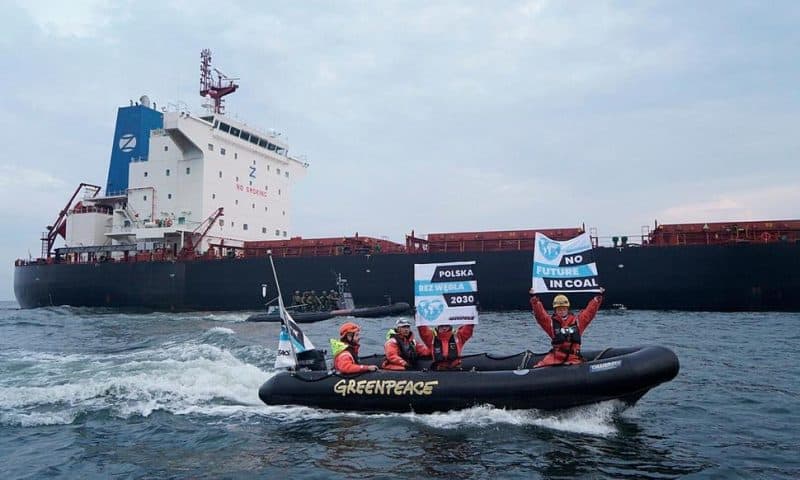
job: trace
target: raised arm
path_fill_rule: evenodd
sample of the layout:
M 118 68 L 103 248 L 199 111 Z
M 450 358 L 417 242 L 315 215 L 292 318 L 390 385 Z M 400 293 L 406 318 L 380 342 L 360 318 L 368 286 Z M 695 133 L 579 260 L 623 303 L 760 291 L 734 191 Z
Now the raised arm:
M 417 327 L 421 341 L 425 344 L 428 349 L 432 349 L 433 342 L 434 338 L 434 333 L 432 329 L 427 326 L 421 325 Z
M 456 333 L 457 337 L 463 346 L 472 336 L 474 331 L 474 324 L 464 324 L 458 328 Z
M 530 298 L 530 302 L 535 319 L 540 326 L 550 338 L 554 337 L 551 316 L 548 314 L 538 296 L 535 295 Z
M 602 291 L 601 294 L 596 296 L 587 304 L 586 308 L 581 311 L 578 316 L 578 327 L 581 334 L 584 331 L 595 317 L 603 300 Z

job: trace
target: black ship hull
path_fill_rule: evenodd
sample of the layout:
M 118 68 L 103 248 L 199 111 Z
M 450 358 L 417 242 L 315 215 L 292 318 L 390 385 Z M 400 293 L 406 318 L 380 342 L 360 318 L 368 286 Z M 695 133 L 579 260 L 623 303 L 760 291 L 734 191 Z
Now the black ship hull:
M 606 288 L 605 306 L 622 305 L 630 309 L 662 309 L 713 311 L 800 311 L 800 243 L 774 243 L 658 247 L 598 248 L 594 250 L 602 285 Z M 62 305 L 169 310 L 254 310 L 262 308 L 261 285 L 267 283 L 269 296 L 276 294 L 266 257 L 232 259 L 128 263 L 116 262 L 85 264 L 34 264 L 15 267 L 14 288 L 17 300 L 23 308 Z M 383 305 L 389 302 L 413 302 L 414 263 L 476 260 L 481 309 L 486 310 L 527 310 L 533 255 L 531 251 L 451 253 L 350 255 L 306 257 L 275 257 L 284 297 L 296 290 L 324 290 L 333 288 L 337 272 L 347 279 L 354 297 L 363 305 Z M 574 304 L 579 305 L 589 298 L 587 294 L 575 294 Z

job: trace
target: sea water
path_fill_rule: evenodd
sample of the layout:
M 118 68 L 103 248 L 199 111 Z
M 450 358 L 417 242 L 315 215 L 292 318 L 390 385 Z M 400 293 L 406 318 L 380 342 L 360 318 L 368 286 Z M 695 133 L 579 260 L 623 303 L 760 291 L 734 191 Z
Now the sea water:
M 601 311 L 584 335 L 584 348 L 657 344 L 673 348 L 682 363 L 678 378 L 651 391 L 631 410 L 612 402 L 554 413 L 531 410 L 508 411 L 485 407 L 429 415 L 344 413 L 300 407 L 264 406 L 257 397 L 258 387 L 273 374 L 279 325 L 243 322 L 251 312 L 138 313 L 67 307 L 21 310 L 11 302 L 0 303 L 0 457 L 2 478 L 128 478 L 523 478 L 800 478 L 800 347 L 800 315 L 791 313 L 701 313 L 638 311 Z M 465 352 L 515 353 L 527 349 L 546 351 L 549 343 L 529 313 L 483 313 Z M 385 333 L 395 318 L 357 319 L 363 325 L 362 354 L 381 351 Z M 315 344 L 324 349 L 342 320 L 334 319 L 302 326 Z

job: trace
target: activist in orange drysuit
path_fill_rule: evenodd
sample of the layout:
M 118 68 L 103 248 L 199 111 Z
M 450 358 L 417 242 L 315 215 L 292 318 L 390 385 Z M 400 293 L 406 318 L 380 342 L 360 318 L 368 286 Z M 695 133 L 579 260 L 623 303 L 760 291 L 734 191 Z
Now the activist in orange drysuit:
M 461 352 L 465 343 L 471 338 L 474 328 L 473 324 L 460 325 L 454 335 L 452 326 L 448 325 L 437 325 L 435 333 L 429 326 L 419 326 L 418 329 L 421 339 L 430 351 L 432 356 L 433 362 L 430 369 L 437 370 L 448 370 L 460 368 L 461 362 Z
M 338 372 L 344 374 L 352 374 L 372 371 L 376 371 L 378 367 L 374 365 L 365 365 L 359 364 L 358 353 L 360 342 L 360 327 L 356 324 L 352 322 L 346 322 L 339 329 L 340 340 L 331 339 L 332 352 L 334 356 L 334 369 Z
M 576 316 L 569 309 L 570 305 L 568 298 L 564 295 L 557 295 L 553 303 L 554 313 L 549 315 L 541 302 L 532 289 L 529 293 L 531 294 L 530 302 L 535 319 L 551 340 L 552 349 L 535 367 L 558 365 L 568 365 L 582 363 L 583 359 L 580 353 L 581 343 L 581 336 L 595 316 L 602 302 L 604 289 L 600 288 L 600 295 L 595 296 L 581 312 Z
M 387 339 L 384 346 L 385 359 L 380 368 L 387 370 L 405 370 L 414 368 L 417 360 L 421 357 L 426 357 L 430 356 L 430 351 L 423 343 L 415 341 L 410 322 L 407 319 L 401 318 L 396 321 L 395 327 L 387 332 Z

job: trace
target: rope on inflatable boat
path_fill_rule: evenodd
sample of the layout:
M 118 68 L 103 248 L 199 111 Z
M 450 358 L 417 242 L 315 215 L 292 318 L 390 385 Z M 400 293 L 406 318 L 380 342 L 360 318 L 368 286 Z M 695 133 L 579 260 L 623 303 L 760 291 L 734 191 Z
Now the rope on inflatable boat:
M 590 361 L 595 361 L 599 359 L 612 348 L 608 347 L 603 350 Z

